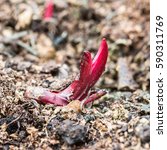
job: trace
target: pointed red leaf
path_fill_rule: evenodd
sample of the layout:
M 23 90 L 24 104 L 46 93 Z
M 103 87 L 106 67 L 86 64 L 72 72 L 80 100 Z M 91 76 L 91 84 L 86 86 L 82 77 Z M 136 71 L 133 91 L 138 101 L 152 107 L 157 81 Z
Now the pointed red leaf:
M 25 97 L 34 99 L 39 102 L 47 104 L 54 104 L 56 105 L 63 106 L 67 104 L 68 104 L 66 97 L 64 97 L 61 95 L 60 94 L 51 92 L 44 88 L 40 87 L 29 87 L 25 93 Z
M 86 104 L 94 101 L 98 99 L 107 93 L 105 90 L 101 90 L 97 92 L 90 95 L 84 102 L 84 104 Z
M 98 80 L 102 74 L 105 69 L 105 65 L 107 61 L 108 53 L 108 47 L 105 39 L 104 37 L 100 45 L 98 52 L 93 60 L 92 68 L 91 81 L 91 85 L 89 86 L 94 86 L 94 85 Z
M 81 98 L 81 100 L 85 98 L 86 97 L 88 92 L 89 92 L 90 88 L 92 88 L 94 85 L 98 80 L 103 72 L 105 68 L 105 65 L 107 61 L 108 53 L 108 47 L 105 39 L 104 37 L 101 43 L 97 53 L 94 59 L 93 60 L 92 65 L 91 69 L 92 68 L 91 72 L 90 79 L 87 84 L 89 84 L 88 88 L 86 89 L 85 96 L 84 94 Z
M 71 85 L 61 92 L 60 93 L 64 95 L 64 94 L 71 93 L 73 94 L 70 97 L 71 100 L 74 100 L 79 99 L 80 101 L 80 97 L 81 98 L 83 94 L 85 94 L 86 91 L 88 87 L 90 79 L 92 63 L 91 56 L 90 52 L 86 51 L 85 51 L 82 57 L 80 67 L 80 75 L 79 80 L 75 80 Z

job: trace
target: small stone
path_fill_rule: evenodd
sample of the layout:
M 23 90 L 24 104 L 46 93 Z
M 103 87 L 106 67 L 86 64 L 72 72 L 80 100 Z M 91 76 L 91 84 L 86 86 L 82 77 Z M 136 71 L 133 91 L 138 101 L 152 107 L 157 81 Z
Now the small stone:
M 30 68 L 32 64 L 31 62 L 20 62 L 22 63 L 18 63 L 17 68 L 18 71 L 22 71 L 30 69 Z
M 17 21 L 16 29 L 19 29 L 24 28 L 29 25 L 30 25 L 31 21 L 32 21 L 33 11 L 31 8 L 27 8 L 26 10 L 21 13 L 18 17 L 18 23 Z
M 140 138 L 142 143 L 149 143 L 150 141 L 150 128 L 148 125 L 144 127 L 139 127 L 139 126 L 135 128 L 137 128 L 139 129 L 136 129 L 136 133 Z
M 71 145 L 75 144 L 84 143 L 86 141 L 86 137 L 87 131 L 86 127 L 76 124 L 76 122 L 68 120 L 64 120 L 61 125 L 58 129 L 58 133 L 62 140 L 66 142 L 67 144 Z
M 55 50 L 52 44 L 52 42 L 50 38 L 43 34 L 41 34 L 38 38 L 37 44 L 36 48 L 37 46 L 37 51 L 40 58 L 42 58 L 46 60 L 48 59 L 55 58 Z

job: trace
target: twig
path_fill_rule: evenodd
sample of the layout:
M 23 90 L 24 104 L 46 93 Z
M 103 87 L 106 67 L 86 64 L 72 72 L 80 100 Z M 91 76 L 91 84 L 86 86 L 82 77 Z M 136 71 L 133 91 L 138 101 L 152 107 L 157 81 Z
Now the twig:
M 1 37 L 0 41 L 5 43 L 9 43 L 15 40 L 17 40 L 22 37 L 23 37 L 29 33 L 26 31 L 21 31 L 23 32 L 18 32 L 12 35 L 13 36 L 5 37 Z
M 15 122 L 21 118 L 22 114 L 16 118 L 6 125 L 8 126 Z
M 36 56 L 37 54 L 36 50 L 31 47 L 27 44 L 26 44 L 21 41 L 17 41 L 16 43 L 18 43 L 16 44 L 20 46 L 32 54 Z

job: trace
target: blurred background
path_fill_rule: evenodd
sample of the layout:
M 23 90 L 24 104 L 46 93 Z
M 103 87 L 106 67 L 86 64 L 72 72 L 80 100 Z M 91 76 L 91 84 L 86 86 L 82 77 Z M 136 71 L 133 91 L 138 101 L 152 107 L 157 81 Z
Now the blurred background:
M 62 66 L 62 71 L 64 67 L 64 73 L 63 78 L 68 77 L 70 72 L 77 72 L 79 67 L 79 60 L 83 51 L 86 50 L 96 53 L 101 40 L 104 36 L 107 40 L 109 51 L 109 57 L 106 71 L 106 75 L 103 82 L 106 87 L 119 89 L 117 80 L 119 80 L 117 66 L 118 61 L 120 57 L 126 57 L 128 65 L 131 69 L 135 81 L 137 86 L 127 87 L 133 90 L 138 86 L 141 89 L 145 90 L 149 90 L 149 0 L 99 0 L 95 1 L 91 0 L 53 0 L 49 1 L 41 0 L 32 1 L 30 0 L 26 1 L 22 0 L 0 0 L 0 53 L 7 57 L 16 62 L 25 61 L 35 64 L 46 62 L 50 62 L 48 67 L 53 68 L 53 65 Z M 45 16 L 48 10 L 48 3 L 53 3 L 51 13 L 49 17 Z

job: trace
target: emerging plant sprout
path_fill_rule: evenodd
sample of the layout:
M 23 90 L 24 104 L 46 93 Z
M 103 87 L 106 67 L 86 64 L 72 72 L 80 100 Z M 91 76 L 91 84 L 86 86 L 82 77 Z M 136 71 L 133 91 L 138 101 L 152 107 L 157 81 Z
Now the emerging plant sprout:
M 54 5 L 53 0 L 47 0 L 45 6 L 43 19 L 46 21 L 49 20 L 53 17 L 54 9 Z
M 80 74 L 79 79 L 74 80 L 69 86 L 61 91 L 57 92 L 58 91 L 50 91 L 46 89 L 39 87 L 34 87 L 28 88 L 25 94 L 26 97 L 35 99 L 36 101 L 48 104 L 53 104 L 58 106 L 62 106 L 66 105 L 71 101 L 75 100 L 79 100 L 83 102 L 84 105 L 93 101 L 101 97 L 106 94 L 106 90 L 102 90 L 91 92 L 91 88 L 93 87 L 100 77 L 105 69 L 105 65 L 107 61 L 108 53 L 108 47 L 105 38 L 103 38 L 97 53 L 93 60 L 92 61 L 91 54 L 89 51 L 84 51 L 81 61 L 80 68 Z

